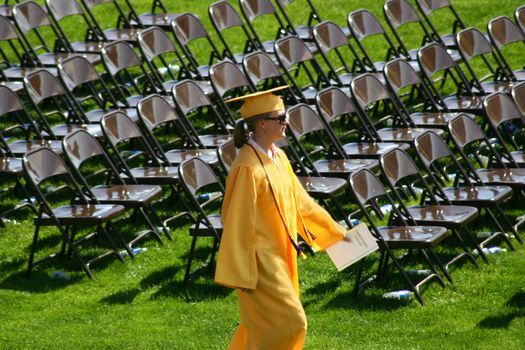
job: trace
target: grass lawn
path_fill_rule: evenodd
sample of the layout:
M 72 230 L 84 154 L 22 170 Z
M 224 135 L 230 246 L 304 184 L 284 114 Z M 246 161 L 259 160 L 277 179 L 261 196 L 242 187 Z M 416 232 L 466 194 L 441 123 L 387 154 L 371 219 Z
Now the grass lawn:
M 192 280 L 186 289 L 182 284 L 187 253 L 190 243 L 185 222 L 173 231 L 174 241 L 166 240 L 163 246 L 151 239 L 142 244 L 149 249 L 132 260 L 127 257 L 125 263 L 110 259 L 93 267 L 96 282 L 89 280 L 74 260 L 53 261 L 36 268 L 30 280 L 24 277 L 33 231 L 32 214 L 27 211 L 18 216 L 0 231 L 0 349 L 99 349 L 104 348 L 135 349 L 225 349 L 238 323 L 238 315 L 235 292 L 214 284 L 210 274 L 204 273 Z M 402 280 L 392 271 L 355 298 L 351 296 L 354 280 L 354 268 L 338 273 L 324 253 L 299 262 L 302 299 L 309 321 L 306 349 L 525 349 L 525 247 L 514 241 L 518 251 L 489 256 L 490 264 L 485 264 L 478 257 L 479 269 L 466 264 L 451 269 L 455 283 L 444 289 L 433 283 L 423 293 L 426 304 L 423 308 L 415 301 L 389 300 L 382 298 L 383 293 L 403 288 Z M 501 15 L 511 16 L 521 1 L 453 0 L 453 4 L 467 24 L 484 30 L 488 19 Z M 382 18 L 382 1 L 313 0 L 323 17 L 344 24 L 348 13 L 358 8 L 367 8 Z M 208 0 L 163 0 L 172 12 L 196 12 L 212 33 L 206 9 L 213 2 Z M 59 241 L 57 231 L 45 229 L 43 237 L 44 250 L 54 248 Z M 519 201 L 507 210 L 513 215 L 522 215 L 525 202 Z M 203 241 L 198 250 L 200 256 L 204 257 L 210 242 Z M 135 0 L 138 9 L 146 11 L 150 1 Z M 56 271 L 65 272 L 66 278 L 55 277 Z M 524 61 L 517 54 L 513 60 Z M 3 207 L 9 200 L 3 198 Z

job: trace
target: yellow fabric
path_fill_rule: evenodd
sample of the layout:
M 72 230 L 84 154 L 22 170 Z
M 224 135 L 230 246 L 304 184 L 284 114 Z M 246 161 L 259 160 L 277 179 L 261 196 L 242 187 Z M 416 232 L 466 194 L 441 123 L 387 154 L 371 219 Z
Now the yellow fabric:
M 279 87 L 264 91 L 254 93 L 230 99 L 225 102 L 228 103 L 243 100 L 244 102 L 240 109 L 241 118 L 246 119 L 250 117 L 275 111 L 285 110 L 284 103 L 280 97 L 272 94 L 272 92 L 287 88 L 288 86 Z
M 306 321 L 298 295 L 297 254 L 288 237 L 276 208 L 264 171 L 253 149 L 246 144 L 241 150 L 233 163 L 227 181 L 225 195 L 221 213 L 224 228 L 218 255 L 215 282 L 233 288 L 254 290 L 252 294 L 238 291 L 238 296 L 241 318 L 241 324 L 230 345 L 230 349 L 300 349 L 304 340 Z M 343 238 L 346 230 L 331 219 L 330 215 L 313 200 L 302 187 L 293 172 L 288 160 L 282 151 L 279 149 L 275 163 L 261 152 L 257 151 L 263 161 L 274 190 L 280 210 L 291 234 L 296 238 L 296 231 L 306 240 L 320 250 Z M 304 225 L 316 238 L 313 243 L 304 232 Z

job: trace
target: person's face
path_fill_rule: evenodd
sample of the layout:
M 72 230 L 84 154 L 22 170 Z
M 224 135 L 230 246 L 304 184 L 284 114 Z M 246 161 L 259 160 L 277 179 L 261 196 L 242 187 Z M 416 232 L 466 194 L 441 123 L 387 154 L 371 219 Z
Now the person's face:
M 285 137 L 285 133 L 288 123 L 286 114 L 284 110 L 270 112 L 267 117 L 263 118 L 265 132 L 275 140 L 278 140 Z

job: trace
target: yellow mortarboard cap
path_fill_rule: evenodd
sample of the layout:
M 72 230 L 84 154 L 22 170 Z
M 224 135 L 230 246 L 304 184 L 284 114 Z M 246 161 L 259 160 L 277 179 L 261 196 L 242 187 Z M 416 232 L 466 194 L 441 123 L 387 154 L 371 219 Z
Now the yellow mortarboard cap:
M 254 93 L 230 99 L 224 102 L 228 103 L 243 100 L 244 102 L 240 109 L 241 118 L 246 119 L 258 115 L 285 109 L 284 103 L 280 97 L 273 94 L 273 92 L 289 88 L 285 85 L 267 90 Z

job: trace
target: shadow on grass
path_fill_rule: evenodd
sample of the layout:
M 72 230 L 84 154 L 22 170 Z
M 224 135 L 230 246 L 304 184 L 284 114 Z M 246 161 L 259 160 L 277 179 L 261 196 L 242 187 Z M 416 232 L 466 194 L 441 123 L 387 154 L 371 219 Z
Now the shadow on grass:
M 130 304 L 134 299 L 140 292 L 140 289 L 136 288 L 132 289 L 118 292 L 109 296 L 105 297 L 100 300 L 101 303 L 110 304 Z
M 56 270 L 57 276 L 53 272 L 50 276 L 49 272 L 37 270 L 33 270 L 30 279 L 28 279 L 25 270 L 12 273 L 0 283 L 0 289 L 7 289 L 17 291 L 24 291 L 34 293 L 46 293 L 52 291 L 61 289 L 78 282 L 86 277 L 83 271 L 67 272 L 63 272 L 63 266 L 61 270 Z
M 385 299 L 379 294 L 358 294 L 357 296 L 353 296 L 351 292 L 348 293 L 340 294 L 329 301 L 325 306 L 329 308 L 343 308 L 355 310 L 374 310 L 393 311 L 405 307 L 410 304 L 418 304 L 416 299 L 412 298 L 407 300 L 401 299 Z
M 518 309 L 501 315 L 487 317 L 479 322 L 478 326 L 482 328 L 508 328 L 510 324 L 514 319 L 518 318 L 525 317 L 525 291 L 520 291 L 513 296 L 506 304 L 509 307 L 516 308 Z

